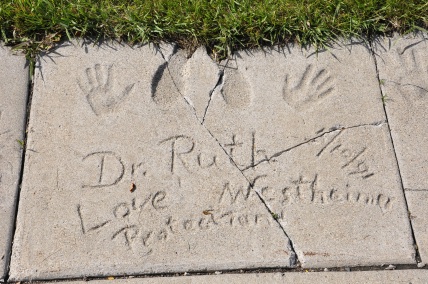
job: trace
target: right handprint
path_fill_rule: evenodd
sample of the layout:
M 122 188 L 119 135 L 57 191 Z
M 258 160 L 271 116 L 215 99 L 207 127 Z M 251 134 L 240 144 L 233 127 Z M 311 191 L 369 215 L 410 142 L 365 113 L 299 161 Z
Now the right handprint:
M 301 111 L 308 107 L 311 107 L 318 102 L 334 92 L 334 80 L 326 69 L 318 68 L 315 67 L 311 64 L 309 64 L 303 73 L 298 75 L 286 75 L 283 87 L 283 98 L 287 103 L 290 106 L 299 111 Z
M 401 68 L 400 73 L 397 84 L 398 84 L 400 93 L 408 103 L 412 103 L 416 99 L 421 99 L 428 98 L 428 65 L 426 60 L 421 53 L 414 49 L 403 49 L 405 50 L 397 54 L 397 60 Z

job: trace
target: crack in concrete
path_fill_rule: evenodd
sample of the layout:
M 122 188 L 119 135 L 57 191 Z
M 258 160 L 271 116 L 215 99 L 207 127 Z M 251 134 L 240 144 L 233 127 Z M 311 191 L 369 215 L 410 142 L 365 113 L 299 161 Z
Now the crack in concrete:
M 380 122 L 376 122 L 367 124 L 363 124 L 345 127 L 332 127 L 329 131 L 325 131 L 318 135 L 302 142 L 292 146 L 286 149 L 273 154 L 269 157 L 261 160 L 256 163 L 253 165 L 248 166 L 242 169 L 243 172 L 248 170 L 254 168 L 262 163 L 266 162 L 270 162 L 271 160 L 280 156 L 283 154 L 288 152 L 299 147 L 312 142 L 317 139 L 322 137 L 327 134 L 333 133 L 338 131 L 342 131 L 346 130 L 360 127 L 375 126 L 380 126 L 387 122 L 383 121 L 378 121 Z
M 330 128 L 330 130 L 322 132 L 322 133 L 303 142 L 276 153 L 271 156 L 270 158 L 257 162 L 254 166 L 250 166 L 244 169 L 240 169 L 239 167 L 220 142 L 211 132 L 204 124 L 203 126 L 214 140 L 215 139 L 218 144 L 223 151 L 229 158 L 232 164 L 240 171 L 243 176 L 249 183 L 252 190 L 256 193 L 260 200 L 264 205 L 266 209 L 278 225 L 282 231 L 289 241 L 288 244 L 288 248 L 291 252 L 290 261 L 290 266 L 300 266 L 300 261 L 296 252 L 295 246 L 293 241 L 290 236 L 286 231 L 284 227 L 278 219 L 274 217 L 275 215 L 274 211 L 270 208 L 268 204 L 258 192 L 254 188 L 255 179 L 254 181 L 249 180 L 245 174 L 244 171 L 255 167 L 260 164 L 264 162 L 268 162 L 272 159 L 280 156 L 285 153 L 290 151 L 305 144 L 307 144 L 317 139 L 322 137 L 327 134 L 346 130 L 355 128 L 372 126 L 379 127 L 388 122 L 384 121 L 376 122 L 345 127 L 334 127 Z
M 32 283 L 36 282 L 51 283 L 59 284 L 57 282 L 68 283 L 67 280 L 69 281 L 79 283 L 79 281 L 85 282 L 92 281 L 97 283 L 101 280 L 105 282 L 114 283 L 127 280 L 134 281 L 131 279 L 140 280 L 144 283 L 146 279 L 152 279 L 156 280 L 161 279 L 186 279 L 191 276 L 204 277 L 208 276 L 215 277 L 220 274 L 222 278 L 231 275 L 239 275 L 243 276 L 251 274 L 251 275 L 281 273 L 283 277 L 288 274 L 318 274 L 321 278 L 328 269 L 328 273 L 345 273 L 351 277 L 355 273 L 360 273 L 367 272 L 371 273 L 378 272 L 383 273 L 386 269 L 386 264 L 380 264 L 382 265 L 360 266 L 351 267 L 347 266 L 339 266 L 324 268 L 306 268 L 304 269 L 300 267 L 292 268 L 277 267 L 257 268 L 226 269 L 212 270 L 194 270 L 187 272 L 181 271 L 157 273 L 132 273 L 124 275 L 125 274 L 103 274 L 83 276 L 71 276 L 59 278 L 58 277 L 44 278 L 27 278 L 19 279 L 19 281 Z M 421 271 L 421 267 L 417 266 L 417 264 L 394 264 L 395 268 L 394 271 Z M 106 281 L 106 277 L 112 277 L 116 279 L 110 281 Z M 4 282 L 8 284 L 13 282 Z M 174 283 L 182 283 L 178 282 L 174 281 Z M 131 283 L 138 283 L 136 282 L 128 282 Z M 159 283 L 155 281 L 154 283 Z
M 268 206 L 265 201 L 256 190 L 253 189 L 254 183 L 249 180 L 235 162 L 218 140 L 205 125 L 202 120 L 201 125 L 217 143 L 229 159 L 231 163 L 241 174 L 249 184 L 252 190 L 256 193 L 260 200 L 267 210 L 284 234 L 288 240 L 288 246 L 287 248 L 291 251 L 289 267 L 295 267 L 299 263 L 300 263 L 296 252 L 294 247 L 293 242 L 277 218 L 274 218 L 274 213 Z M 179 89 L 169 69 L 168 62 L 166 62 L 166 68 L 168 71 L 168 73 L 171 77 L 173 83 L 177 90 L 183 98 L 186 103 L 192 108 L 195 119 L 199 122 L 196 112 L 195 108 L 189 103 Z M 216 89 L 219 84 L 220 86 L 222 81 L 223 75 L 223 71 L 216 85 L 212 90 L 210 97 L 211 102 L 211 98 L 212 92 Z M 209 105 L 208 104 L 204 114 L 204 118 Z
M 386 120 L 386 123 L 388 127 L 389 135 L 398 171 L 399 180 L 402 188 L 402 192 L 406 207 L 406 211 L 409 212 L 409 207 L 406 195 L 399 162 L 398 158 L 397 153 L 391 131 L 391 128 L 389 124 L 389 120 L 388 115 L 385 104 L 383 104 L 383 107 Z M 384 95 L 382 88 L 380 76 L 379 69 L 373 43 L 371 43 L 370 47 L 375 66 L 376 74 L 379 84 L 379 89 L 382 99 Z M 408 220 L 409 226 L 411 233 L 414 246 L 415 254 L 415 259 L 417 263 L 421 262 L 421 259 L 416 240 L 415 233 L 412 223 L 408 215 Z
M 194 116 L 197 118 L 196 110 L 194 107 L 188 100 L 181 91 L 178 85 L 174 79 L 174 75 L 173 77 L 172 74 L 169 68 L 169 62 L 165 60 L 166 66 L 167 71 L 168 69 L 168 73 L 171 78 L 172 81 L 176 89 L 181 96 L 185 102 L 193 111 Z M 163 52 L 160 52 L 163 58 L 165 59 L 162 53 Z M 171 54 L 171 58 L 176 52 L 175 50 L 172 56 Z
M 300 263 L 296 252 L 294 247 L 293 242 L 277 218 L 274 218 L 274 213 L 268 206 L 265 201 L 258 192 L 254 190 L 254 181 L 252 182 L 248 179 L 232 158 L 218 140 L 205 125 L 203 121 L 199 123 L 217 143 L 229 159 L 231 163 L 241 174 L 247 181 L 251 188 L 257 195 L 261 202 L 277 224 L 284 234 L 288 240 L 288 248 L 291 252 L 289 267 L 295 267 L 299 263 Z M 189 103 L 179 89 L 169 69 L 168 62 L 166 62 L 166 67 L 174 85 L 184 100 L 193 110 L 193 114 L 196 120 L 199 122 L 196 112 L 195 108 Z M 210 100 L 211 102 L 211 97 L 214 90 L 221 84 L 223 79 L 224 69 L 223 69 L 219 79 L 216 85 L 212 90 L 210 94 Z M 209 105 L 208 104 L 204 115 L 204 119 L 209 106 Z
M 169 60 L 178 52 L 178 48 L 175 44 L 173 47 L 172 52 L 168 59 L 166 57 L 164 53 L 163 53 L 161 48 L 159 44 L 158 46 L 157 44 L 156 49 L 161 55 L 165 62 L 169 62 Z
M 260 200 L 274 220 L 278 225 L 288 240 L 288 248 L 291 252 L 290 259 L 290 266 L 293 267 L 300 263 L 297 254 L 295 250 L 293 241 L 292 240 L 285 230 L 281 223 L 279 222 L 278 218 L 274 218 L 274 213 L 269 207 L 265 201 L 261 196 L 255 189 L 254 191 L 254 184 L 255 180 L 253 181 L 252 181 L 245 176 L 244 172 L 240 169 L 233 159 L 227 152 L 226 150 L 221 144 L 218 140 L 205 125 L 202 125 L 210 135 L 217 142 L 219 146 L 223 151 L 229 159 L 232 164 L 241 174 L 247 181 L 249 184 L 252 190 L 256 193 Z
M 204 112 L 204 116 L 203 116 L 201 124 L 204 124 L 205 118 L 207 114 L 209 107 L 211 103 L 213 94 L 215 90 L 219 87 L 223 85 L 224 81 L 224 67 L 222 71 L 221 69 L 219 72 L 219 78 L 216 84 L 209 93 L 209 100 Z
M 229 59 L 227 59 L 226 64 L 221 67 L 223 68 L 219 70 L 219 78 L 217 82 L 210 92 L 209 93 L 209 100 L 204 112 L 204 115 L 201 124 L 204 124 L 205 119 L 210 105 L 211 103 L 213 94 L 216 89 L 224 84 L 224 71 L 229 61 Z M 220 66 L 219 64 L 218 66 Z
M 10 278 L 11 266 L 11 262 L 13 251 L 13 243 L 16 234 L 18 222 L 18 213 L 20 202 L 21 194 L 21 190 L 23 181 L 26 158 L 27 148 L 28 136 L 28 132 L 30 121 L 31 108 L 32 104 L 32 100 L 34 88 L 34 76 L 31 76 L 32 69 L 28 67 L 28 83 L 26 104 L 25 121 L 25 125 L 23 131 L 23 145 L 21 153 L 21 157 L 20 174 L 17 186 L 14 203 L 14 212 L 11 230 L 9 247 L 7 248 L 6 253 L 1 259 L 5 259 L 4 268 L 5 266 L 5 273 L 4 278 L 0 280 L 8 283 Z M 41 79 L 44 81 L 43 77 L 41 75 Z

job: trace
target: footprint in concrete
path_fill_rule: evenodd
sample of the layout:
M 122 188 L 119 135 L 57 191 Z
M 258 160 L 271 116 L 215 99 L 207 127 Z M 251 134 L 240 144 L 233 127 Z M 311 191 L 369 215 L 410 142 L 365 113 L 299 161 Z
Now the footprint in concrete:
M 224 71 L 223 85 L 221 91 L 222 96 L 227 105 L 232 108 L 239 109 L 245 108 L 251 105 L 252 101 L 252 93 L 249 82 L 239 68 L 228 65 Z
M 169 61 L 161 64 L 152 79 L 151 96 L 152 99 L 161 109 L 168 108 L 174 104 L 182 95 L 182 79 L 183 75 L 182 72 L 182 68 L 186 61 L 187 60 L 183 52 L 179 51 L 173 55 Z
M 204 115 L 214 88 L 219 80 L 220 75 L 220 71 L 216 63 L 209 57 L 205 48 L 201 47 L 196 50 L 192 56 L 186 63 L 183 70 L 184 88 L 184 95 L 186 99 L 193 107 L 198 118 L 198 119 L 203 120 Z

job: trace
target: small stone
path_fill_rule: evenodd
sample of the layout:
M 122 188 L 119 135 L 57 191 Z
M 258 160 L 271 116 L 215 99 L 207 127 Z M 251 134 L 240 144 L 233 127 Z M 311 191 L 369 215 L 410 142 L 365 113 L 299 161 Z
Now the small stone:
M 182 275 L 187 276 L 190 274 L 188 272 L 183 272 L 185 273 Z
M 324 272 L 328 272 L 330 270 L 328 268 L 324 268 Z
M 418 268 L 423 268 L 426 264 L 422 262 L 419 262 L 417 265 Z
M 389 266 L 384 269 L 386 270 L 395 270 L 396 266 L 390 264 Z
M 220 271 L 215 271 L 214 273 L 215 275 L 219 275 L 223 273 Z
M 344 269 L 348 272 L 352 271 L 351 270 L 349 267 L 347 267 Z

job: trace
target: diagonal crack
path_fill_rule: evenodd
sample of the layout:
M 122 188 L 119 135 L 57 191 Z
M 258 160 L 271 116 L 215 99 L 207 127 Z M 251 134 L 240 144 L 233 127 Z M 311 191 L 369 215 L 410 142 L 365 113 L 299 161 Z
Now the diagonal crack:
M 168 62 L 166 62 L 166 68 L 177 90 L 183 98 L 187 105 L 188 105 L 192 108 L 194 117 L 204 128 L 209 134 L 217 143 L 229 159 L 231 163 L 241 174 L 247 181 L 251 188 L 257 195 L 261 202 L 277 224 L 282 231 L 285 236 L 288 240 L 288 249 L 291 253 L 289 266 L 294 267 L 300 263 L 296 252 L 294 246 L 293 242 L 289 235 L 286 231 L 283 226 L 275 216 L 274 212 L 270 209 L 265 201 L 261 196 L 254 188 L 254 181 L 252 181 L 245 176 L 244 172 L 240 169 L 231 156 L 227 153 L 226 149 L 222 146 L 220 142 L 203 123 L 200 122 L 196 114 L 195 108 L 190 104 L 181 92 L 171 73 L 169 69 Z M 205 110 L 204 119 L 211 101 L 212 94 L 217 87 L 222 84 L 223 79 L 224 69 L 220 72 L 220 77 L 216 85 L 210 93 L 210 100 Z
M 203 116 L 201 124 L 204 124 L 205 118 L 207 114 L 209 107 L 211 103 L 212 97 L 214 92 L 219 86 L 223 85 L 224 75 L 224 69 L 219 71 L 219 78 L 216 84 L 213 89 L 209 92 L 209 100 L 204 112 L 204 116 Z
M 193 105 L 189 102 L 181 91 L 178 85 L 174 79 L 174 75 L 173 77 L 172 74 L 169 68 L 169 62 L 167 61 L 163 64 L 166 64 L 166 70 L 167 70 L 170 77 L 174 85 L 174 86 L 185 102 L 193 111 L 193 113 L 197 120 L 196 110 Z M 163 52 L 160 52 L 163 58 L 165 59 L 165 58 L 162 53 Z M 176 52 L 175 50 L 174 54 Z
M 322 132 L 322 133 L 314 137 L 307 139 L 306 140 L 302 142 L 292 146 L 284 150 L 278 151 L 280 152 L 275 153 L 269 157 L 261 160 L 257 162 L 253 165 L 248 166 L 242 169 L 242 173 L 250 169 L 254 168 L 260 164 L 266 162 L 270 162 L 271 160 L 280 156 L 283 154 L 288 152 L 303 145 L 310 143 L 317 139 L 322 137 L 327 134 L 354 128 L 370 126 L 379 126 L 387 122 L 383 121 L 379 121 L 381 122 L 376 122 L 368 124 L 363 124 L 345 127 L 334 127 L 330 128 L 330 130 Z
M 209 100 L 204 112 L 204 115 L 201 124 L 204 124 L 205 118 L 207 114 L 209 107 L 211 103 L 213 94 L 214 92 L 218 87 L 223 85 L 224 81 L 224 71 L 229 61 L 229 59 L 227 59 L 226 64 L 221 67 L 223 67 L 219 72 L 219 78 L 216 84 L 209 93 Z
M 277 218 L 273 217 L 274 216 L 275 216 L 274 212 L 270 209 L 265 201 L 261 196 L 255 189 L 254 191 L 254 186 L 255 180 L 251 181 L 238 166 L 233 159 L 227 152 L 225 148 L 222 146 L 220 142 L 211 132 L 205 125 L 202 125 L 210 135 L 217 142 L 219 146 L 227 156 L 232 164 L 241 174 L 247 181 L 249 184 L 251 188 L 257 195 L 260 200 L 274 220 L 278 225 L 288 240 L 288 248 L 291 252 L 290 261 L 290 266 L 296 266 L 299 262 L 297 254 L 294 247 L 294 244 L 291 238 Z
M 165 62 L 169 62 L 169 58 L 170 59 L 177 53 L 178 49 L 179 48 L 175 45 L 173 45 L 172 53 L 170 54 L 168 58 L 165 55 L 162 51 L 162 49 L 160 45 L 157 45 L 156 48 L 156 50 L 160 53 L 162 57 L 165 61 Z

